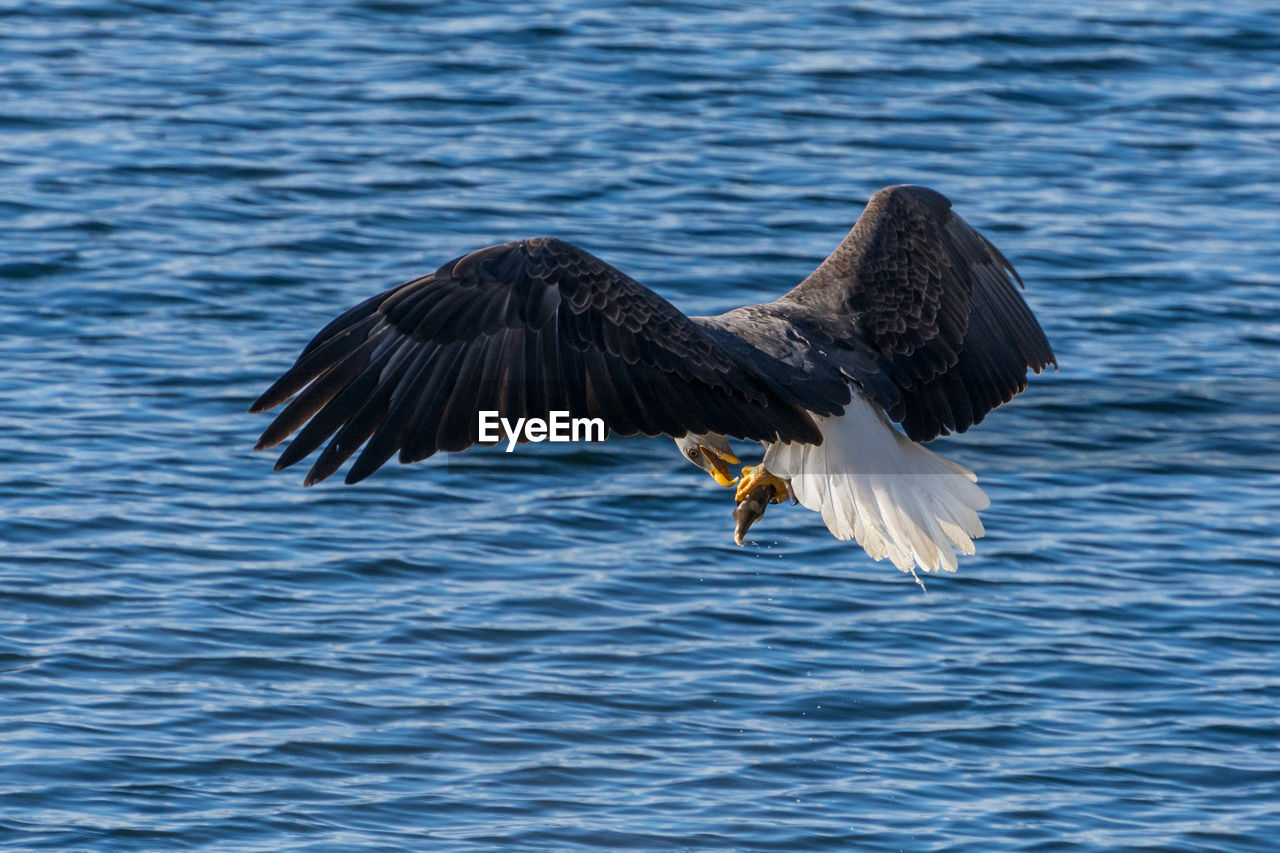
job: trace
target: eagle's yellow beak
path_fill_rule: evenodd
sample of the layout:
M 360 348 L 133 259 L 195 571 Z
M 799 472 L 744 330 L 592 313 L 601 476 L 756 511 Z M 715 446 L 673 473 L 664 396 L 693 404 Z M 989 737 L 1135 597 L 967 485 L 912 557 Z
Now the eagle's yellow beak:
M 731 472 L 727 464 L 739 464 L 739 459 L 733 454 L 722 454 L 715 450 L 704 445 L 699 445 L 699 448 L 711 466 L 711 475 L 719 485 L 727 487 L 735 484 L 739 479 L 735 476 L 731 477 Z

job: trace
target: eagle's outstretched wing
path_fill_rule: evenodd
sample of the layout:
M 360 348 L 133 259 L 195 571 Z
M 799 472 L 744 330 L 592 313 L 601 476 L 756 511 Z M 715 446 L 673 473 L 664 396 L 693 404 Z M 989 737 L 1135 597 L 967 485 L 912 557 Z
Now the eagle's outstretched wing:
M 295 463 L 329 441 L 305 478 L 308 485 L 326 478 L 363 445 L 345 480 L 361 481 L 396 453 L 403 463 L 478 444 L 478 410 L 496 410 L 509 419 L 549 416 L 551 411 L 568 411 L 572 417 L 600 417 L 614 434 L 679 435 L 714 432 L 751 440 L 816 442 L 822 439 L 805 408 L 782 380 L 787 367 L 774 364 L 765 376 L 740 351 L 730 352 L 706 328 L 690 320 L 659 295 L 576 246 L 548 237 L 482 248 L 353 307 L 324 328 L 303 351 L 294 365 L 251 406 L 261 412 L 293 398 L 263 433 L 257 448 L 272 447 L 302 428 L 276 464 L 278 469 Z
M 799 327 L 814 345 L 822 347 L 913 440 L 924 441 L 949 432 L 962 432 L 1026 387 L 1028 369 L 1037 372 L 1057 362 L 1045 335 L 1014 285 L 1017 274 L 999 250 L 951 210 L 950 201 L 933 190 L 916 186 L 893 186 L 876 192 L 844 242 L 808 277 L 776 302 L 765 306 Z

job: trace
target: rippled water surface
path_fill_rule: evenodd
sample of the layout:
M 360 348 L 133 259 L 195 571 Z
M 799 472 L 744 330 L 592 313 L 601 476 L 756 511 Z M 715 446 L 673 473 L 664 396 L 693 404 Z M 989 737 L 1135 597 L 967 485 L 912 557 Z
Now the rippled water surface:
M 1266 2 L 646 4 L 627 8 L 585 3 L 219 2 L 75 0 L 0 7 L 0 541 L 0 845 L 29 850 L 302 851 L 491 849 L 1268 850 L 1280 828 L 1280 559 L 1277 555 L 1280 416 L 1280 15 Z M 940 189 L 1014 261 L 1063 366 L 967 435 L 939 440 L 942 451 L 977 471 L 993 501 L 979 553 L 921 591 L 908 576 L 829 536 L 814 513 L 778 507 L 735 548 L 729 496 L 654 439 L 477 451 L 311 489 L 249 449 L 266 420 L 244 409 L 323 323 L 345 306 L 479 245 L 548 232 L 583 245 L 695 313 L 774 297 L 807 273 L 841 239 L 874 189 L 903 181 Z

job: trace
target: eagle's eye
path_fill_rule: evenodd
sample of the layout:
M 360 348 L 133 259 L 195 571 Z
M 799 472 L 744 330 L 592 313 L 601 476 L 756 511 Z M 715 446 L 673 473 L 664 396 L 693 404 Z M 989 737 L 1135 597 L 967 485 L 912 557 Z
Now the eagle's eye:
M 689 448 L 686 453 L 690 460 L 697 460 L 699 453 L 699 449 L 695 446 Z

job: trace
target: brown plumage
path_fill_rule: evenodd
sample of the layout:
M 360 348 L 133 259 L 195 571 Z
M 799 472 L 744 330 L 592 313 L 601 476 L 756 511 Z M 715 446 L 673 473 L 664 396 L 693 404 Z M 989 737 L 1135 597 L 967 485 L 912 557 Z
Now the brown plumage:
M 252 405 L 255 413 L 291 401 L 265 430 L 257 446 L 269 448 L 302 429 L 280 458 L 276 469 L 293 464 L 329 442 L 308 473 L 307 484 L 324 479 L 364 446 L 345 479 L 358 482 L 396 454 L 405 463 L 478 443 L 477 410 L 493 409 L 514 417 L 547 417 L 553 409 L 603 419 L 611 432 L 673 435 L 713 433 L 766 442 L 821 443 L 813 417 L 840 415 L 855 389 L 880 406 L 916 441 L 967 428 L 1026 386 L 1026 373 L 1054 363 L 1053 350 L 1014 286 L 1012 266 L 987 240 L 951 211 L 946 198 L 926 188 L 902 186 L 878 191 L 847 238 L 809 277 L 775 302 L 736 309 L 716 317 L 686 317 L 662 297 L 574 245 L 546 237 L 482 248 L 351 308 L 318 333 L 287 372 Z

